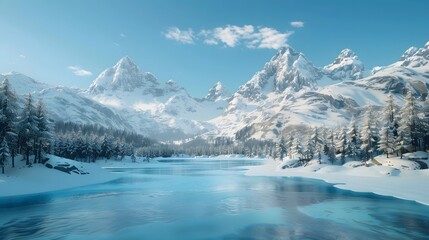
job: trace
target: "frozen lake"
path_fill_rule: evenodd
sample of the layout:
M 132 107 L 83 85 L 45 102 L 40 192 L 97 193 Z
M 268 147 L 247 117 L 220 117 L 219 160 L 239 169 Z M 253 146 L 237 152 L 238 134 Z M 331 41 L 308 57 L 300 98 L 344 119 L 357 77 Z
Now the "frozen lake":
M 267 177 L 248 177 L 243 174 L 246 165 L 261 164 L 259 160 L 214 160 L 191 159 L 187 160 L 166 160 L 159 163 L 147 164 L 142 169 L 110 169 L 120 175 L 120 179 L 108 183 L 37 195 L 0 198 L 0 239 L 189 239 L 429 239 L 429 207 L 413 202 L 367 193 L 356 193 L 338 189 L 321 181 L 301 178 Z

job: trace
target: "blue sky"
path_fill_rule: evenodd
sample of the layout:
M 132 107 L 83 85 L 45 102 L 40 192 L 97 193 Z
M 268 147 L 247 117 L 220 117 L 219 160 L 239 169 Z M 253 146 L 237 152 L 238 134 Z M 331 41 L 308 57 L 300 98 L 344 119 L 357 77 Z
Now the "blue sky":
M 152 72 L 163 82 L 173 79 L 186 88 L 192 96 L 199 97 L 205 95 L 208 89 L 218 81 L 223 82 L 231 92 L 247 81 L 272 57 L 279 46 L 288 45 L 303 53 L 317 66 L 323 66 L 332 62 L 342 49 L 349 48 L 355 51 L 368 69 L 378 65 L 386 65 L 395 62 L 409 46 L 422 47 L 429 39 L 428 16 L 429 0 L 368 0 L 354 1 L 332 0 L 301 0 L 297 1 L 257 0 L 216 0 L 144 1 L 110 0 L 41 0 L 35 1 L 13 0 L 0 0 L 0 72 L 18 71 L 48 84 L 86 88 L 101 71 L 115 64 L 121 57 L 128 55 L 145 71 Z

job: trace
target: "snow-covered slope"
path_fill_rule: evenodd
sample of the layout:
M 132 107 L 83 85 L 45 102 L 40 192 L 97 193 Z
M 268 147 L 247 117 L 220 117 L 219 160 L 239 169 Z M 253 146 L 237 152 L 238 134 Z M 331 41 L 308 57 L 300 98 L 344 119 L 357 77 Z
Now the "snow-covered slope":
M 31 78 L 19 73 L 13 72 L 0 75 L 0 80 L 7 78 L 11 84 L 11 88 L 15 90 L 19 97 L 20 101 L 24 101 L 25 97 L 28 93 L 32 94 L 33 98 L 38 99 L 43 99 L 46 106 L 49 111 L 49 117 L 55 120 L 68 121 L 86 124 L 93 124 L 95 123 L 107 127 L 131 130 L 132 128 L 122 116 L 116 113 L 109 108 L 83 96 L 76 90 L 60 86 L 56 87 L 53 87 L 47 84 L 38 82 Z
M 18 95 L 23 95 L 25 94 L 38 92 L 44 89 L 53 87 L 49 85 L 44 83 L 39 82 L 23 74 L 16 72 L 10 72 L 8 73 L 0 74 L 0 81 L 2 81 L 7 78 L 15 91 Z

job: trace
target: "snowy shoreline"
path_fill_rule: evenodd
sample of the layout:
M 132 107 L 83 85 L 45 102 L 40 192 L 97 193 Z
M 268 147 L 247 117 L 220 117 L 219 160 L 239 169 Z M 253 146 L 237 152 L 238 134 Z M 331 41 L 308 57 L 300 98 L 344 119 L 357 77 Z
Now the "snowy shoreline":
M 337 166 L 321 164 L 317 166 L 290 168 L 282 169 L 280 162 L 276 162 L 268 159 L 264 165 L 256 166 L 250 166 L 246 172 L 246 176 L 267 176 L 290 177 L 302 177 L 322 180 L 333 185 L 339 189 L 350 190 L 356 192 L 371 192 L 379 195 L 395 197 L 401 199 L 413 201 L 429 206 L 429 191 L 427 191 L 427 187 L 429 180 L 429 169 L 419 170 L 400 170 L 393 167 L 372 165 L 368 167 L 364 166 L 356 167 L 352 167 L 351 165 Z
M 338 188 L 358 192 L 371 192 L 376 194 L 414 201 L 429 206 L 429 192 L 425 191 L 429 178 L 429 169 L 419 170 L 409 170 L 399 169 L 395 166 L 380 166 L 376 165 L 364 166 L 357 166 L 352 161 L 341 166 L 322 164 L 315 164 L 305 167 L 290 168 L 282 169 L 283 163 L 267 159 L 253 158 L 244 158 L 240 156 L 195 157 L 181 156 L 172 159 L 233 160 L 237 159 L 258 160 L 266 161 L 263 165 L 253 166 L 248 166 L 245 174 L 250 176 L 302 177 L 322 180 L 333 185 Z M 102 183 L 113 181 L 121 176 L 108 171 L 109 168 L 143 168 L 157 164 L 157 160 L 170 158 L 161 158 L 151 159 L 151 164 L 143 163 L 141 158 L 138 162 L 124 161 L 97 161 L 97 163 L 84 163 L 52 156 L 50 162 L 68 163 L 90 174 L 69 174 L 40 165 L 35 165 L 30 168 L 23 166 L 13 169 L 10 175 L 0 175 L 0 197 L 7 197 L 43 193 Z M 395 160 L 378 157 L 379 162 L 395 161 Z M 397 160 L 403 166 L 402 160 Z
M 74 172 L 68 173 L 54 169 L 51 169 L 41 164 L 35 164 L 28 168 L 23 161 L 18 161 L 15 168 L 7 168 L 6 174 L 0 174 L 0 197 L 8 197 L 34 194 L 38 194 L 68 189 L 113 181 L 119 177 L 119 176 L 101 168 L 99 164 L 89 163 L 85 163 L 66 159 L 51 155 L 48 164 L 55 165 L 57 164 L 70 167 L 70 169 L 74 169 Z

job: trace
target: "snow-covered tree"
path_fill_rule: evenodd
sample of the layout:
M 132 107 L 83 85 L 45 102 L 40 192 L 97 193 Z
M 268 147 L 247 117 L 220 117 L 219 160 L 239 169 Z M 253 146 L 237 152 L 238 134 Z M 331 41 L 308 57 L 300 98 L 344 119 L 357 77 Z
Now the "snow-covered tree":
M 284 138 L 285 137 L 281 137 L 280 142 L 276 143 L 276 156 L 282 161 L 287 154 L 287 149 L 286 142 Z
M 304 141 L 304 157 L 303 157 L 306 161 L 310 161 L 314 157 L 316 150 L 314 143 L 311 140 L 310 136 L 305 136 Z
M 301 142 L 302 141 L 298 138 L 295 138 L 292 145 L 291 150 L 292 159 L 293 158 L 303 159 L 302 158 L 304 154 L 303 149 Z
M 345 128 L 340 128 L 339 132 L 337 136 L 337 140 L 335 145 L 337 152 L 341 154 L 341 164 L 344 164 L 346 155 L 348 155 L 348 152 L 347 152 L 349 144 L 348 145 L 348 141 L 347 132 Z
M 34 143 L 35 135 L 38 131 L 37 126 L 37 118 L 35 112 L 35 108 L 33 104 L 33 100 L 31 94 L 28 94 L 25 103 L 24 107 L 21 114 L 18 129 L 18 141 L 20 148 L 24 150 L 25 154 L 26 164 L 30 164 L 29 160 L 30 152 L 34 149 L 35 141 Z
M 394 136 L 393 131 L 389 126 L 383 126 L 380 132 L 380 139 L 378 145 L 378 149 L 379 149 L 386 153 L 386 157 L 388 158 L 390 153 L 394 152 L 396 148 L 395 140 Z
M 334 134 L 333 129 L 326 129 L 325 133 L 325 137 L 324 152 L 326 156 L 328 156 L 329 161 L 333 164 L 336 158 L 335 153 L 336 153 L 335 142 L 335 138 Z
M 4 136 L 0 144 L 0 166 L 2 169 L 2 174 L 6 173 L 4 169 L 7 161 L 10 156 L 9 146 L 8 145 L 5 137 Z
M 289 159 L 292 159 L 293 155 L 292 150 L 293 144 L 295 140 L 294 136 L 293 138 L 293 133 L 290 133 L 286 141 L 287 151 L 287 152 Z
M 36 117 L 37 131 L 35 134 L 35 138 L 37 149 L 34 150 L 38 153 L 37 154 L 38 162 L 41 163 L 42 159 L 42 151 L 49 151 L 49 148 L 51 144 L 52 136 L 50 127 L 47 115 L 46 110 L 42 101 L 43 100 L 39 100 L 37 103 L 36 110 Z
M 112 140 L 106 135 L 105 135 L 102 141 L 101 146 L 101 156 L 109 160 L 113 153 L 113 147 Z
M 355 118 L 352 118 L 349 124 L 347 132 L 348 141 L 348 145 L 350 154 L 350 156 L 356 159 L 360 154 L 360 141 L 359 130 L 356 123 Z
M 402 159 L 402 154 L 406 151 L 416 150 L 417 146 L 417 126 L 418 118 L 416 109 L 415 100 L 410 89 L 409 89 L 405 98 L 405 102 L 400 111 L 401 113 L 401 118 L 399 124 L 398 133 L 400 153 Z
M 392 94 L 390 92 L 389 94 L 383 109 L 382 112 L 382 119 L 385 124 L 383 125 L 393 125 L 393 124 L 396 120 L 396 115 L 398 110 L 398 106 L 394 103 L 394 99 Z
M 17 116 L 18 102 L 16 94 L 12 89 L 11 91 L 10 85 L 8 79 L 5 79 L 0 85 L 0 96 L 1 112 L 2 116 L 0 124 L 0 136 L 4 136 L 8 145 L 10 149 L 10 153 L 12 162 L 12 167 L 16 166 L 15 165 L 15 156 L 17 145 Z
M 310 138 L 311 141 L 314 148 L 315 153 L 317 154 L 317 158 L 319 161 L 320 164 L 321 162 L 321 158 L 323 149 L 324 141 L 324 140 L 321 133 L 320 132 L 320 128 L 316 127 L 314 127 L 313 129 L 312 127 L 312 132 Z
M 362 145 L 361 143 L 361 150 L 364 152 L 365 156 L 365 160 L 368 160 L 373 158 L 373 152 L 376 150 L 377 142 L 378 135 L 376 122 L 375 122 L 372 109 L 370 108 L 369 108 L 366 113 L 363 120 L 362 119 L 361 134 L 360 133 Z
M 382 111 L 381 118 L 382 123 L 383 127 L 381 128 L 380 135 L 380 140 L 378 144 L 378 149 L 379 149 L 386 153 L 386 157 L 389 157 L 389 153 L 393 153 L 397 148 L 396 144 L 397 142 L 397 126 L 398 128 L 397 118 L 396 113 L 397 115 L 398 108 L 395 104 L 392 94 L 389 94 L 384 107 Z
M 421 120 L 422 136 L 423 140 L 422 144 L 423 149 L 425 150 L 429 149 L 429 97 L 426 97 L 426 100 L 423 102 L 421 110 L 421 114 L 422 118 Z

